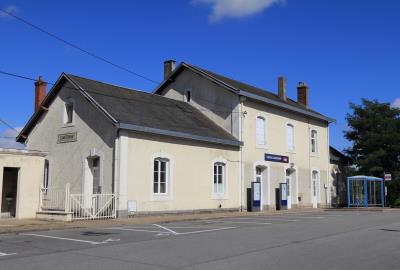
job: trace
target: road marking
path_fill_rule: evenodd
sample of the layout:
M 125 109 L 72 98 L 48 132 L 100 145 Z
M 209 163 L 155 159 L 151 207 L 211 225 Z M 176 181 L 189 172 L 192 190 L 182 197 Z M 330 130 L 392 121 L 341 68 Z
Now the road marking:
M 47 238 L 62 240 L 71 241 L 86 243 L 94 245 L 107 243 L 105 242 L 98 242 L 85 240 L 69 238 L 60 237 L 44 235 L 36 234 L 30 234 L 26 233 L 21 235 L 31 236 Z
M 273 223 L 265 222 L 260 222 L 244 221 L 235 221 L 223 220 L 225 221 L 219 220 L 214 220 L 209 222 L 227 223 L 231 223 L 236 224 L 234 223 L 241 224 L 255 224 L 266 225 L 270 225 Z
M 145 232 L 154 233 L 158 233 L 169 234 L 169 232 L 161 231 L 148 230 L 140 229 L 131 228 L 117 227 L 110 227 L 112 228 L 107 228 L 105 229 L 113 230 L 117 230 L 130 231 Z
M 168 228 L 157 224 L 153 224 L 153 225 L 162 229 L 171 233 L 175 235 L 179 234 L 178 233 Z
M 4 253 L 0 252 L 0 257 L 14 255 L 16 255 L 16 253 Z
M 292 219 L 276 218 L 237 218 L 235 219 L 246 220 L 262 220 L 277 221 L 281 221 L 294 222 L 301 221 L 298 219 Z
M 207 232 L 218 231 L 223 230 L 234 229 L 237 227 L 226 227 L 222 228 L 209 229 L 205 230 L 195 231 L 180 233 L 177 233 L 177 235 L 182 235 L 195 234 Z

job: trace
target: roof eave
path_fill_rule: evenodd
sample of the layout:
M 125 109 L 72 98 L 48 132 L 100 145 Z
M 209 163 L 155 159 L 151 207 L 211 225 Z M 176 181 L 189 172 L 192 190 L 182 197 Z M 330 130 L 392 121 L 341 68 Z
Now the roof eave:
M 232 140 L 223 139 L 211 137 L 196 135 L 188 133 L 174 131 L 162 129 L 148 127 L 131 124 L 125 123 L 119 123 L 118 127 L 121 129 L 140 132 L 148 133 L 158 135 L 162 135 L 172 137 L 185 139 L 209 143 L 222 145 L 229 146 L 238 147 L 242 145 L 242 143 L 238 141 Z

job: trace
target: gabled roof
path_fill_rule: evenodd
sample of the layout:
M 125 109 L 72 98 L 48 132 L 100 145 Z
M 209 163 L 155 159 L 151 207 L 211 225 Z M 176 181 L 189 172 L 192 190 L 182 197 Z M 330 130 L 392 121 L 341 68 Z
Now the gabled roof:
M 341 152 L 335 148 L 331 146 L 329 147 L 330 153 L 330 161 L 332 162 L 343 163 L 343 164 L 347 163 L 347 157 Z
M 197 67 L 187 63 L 182 62 L 174 71 L 169 78 L 165 80 L 152 92 L 159 95 L 166 85 L 176 78 L 182 70 L 186 68 L 216 83 L 230 91 L 239 95 L 277 107 L 298 113 L 320 120 L 331 122 L 335 122 L 335 120 L 303 106 L 288 97 L 286 101 L 281 99 L 275 94 L 271 92 L 221 75 L 205 69 Z
M 59 84 L 66 80 L 70 81 L 76 88 L 81 93 L 97 108 L 109 118 L 117 128 L 180 138 L 232 146 L 239 146 L 240 142 L 230 134 L 203 115 L 199 110 L 184 102 L 171 99 L 157 95 L 101 82 L 69 74 L 62 74 L 59 80 L 53 87 L 42 104 L 43 107 L 48 107 L 61 87 Z M 23 140 L 22 136 L 27 136 L 44 110 L 39 110 L 34 115 L 18 136 L 18 140 Z

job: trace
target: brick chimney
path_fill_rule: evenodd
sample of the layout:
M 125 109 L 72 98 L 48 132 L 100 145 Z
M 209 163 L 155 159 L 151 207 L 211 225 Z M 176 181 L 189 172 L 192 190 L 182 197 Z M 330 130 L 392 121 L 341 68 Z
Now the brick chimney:
M 303 82 L 299 82 L 297 88 L 297 102 L 301 105 L 307 108 L 309 107 L 309 90 L 307 84 Z
M 284 101 L 288 100 L 287 99 L 286 88 L 286 81 L 285 77 L 281 76 L 278 79 L 278 97 Z
M 43 80 L 42 76 L 39 76 L 38 80 L 34 82 L 35 88 L 35 95 L 34 106 L 35 112 L 39 109 L 40 105 L 44 99 L 46 95 L 46 91 L 47 83 Z
M 167 60 L 165 61 L 164 62 L 164 80 L 166 80 L 172 73 L 175 70 L 176 66 L 176 61 L 174 60 Z

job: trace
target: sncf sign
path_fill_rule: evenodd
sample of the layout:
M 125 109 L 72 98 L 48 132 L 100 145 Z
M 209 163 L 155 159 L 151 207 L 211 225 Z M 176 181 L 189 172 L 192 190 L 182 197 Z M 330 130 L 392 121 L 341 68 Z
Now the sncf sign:
M 282 163 L 289 163 L 289 157 L 287 156 L 283 156 L 279 155 L 267 154 L 266 152 L 265 157 L 265 161 L 279 162 Z

